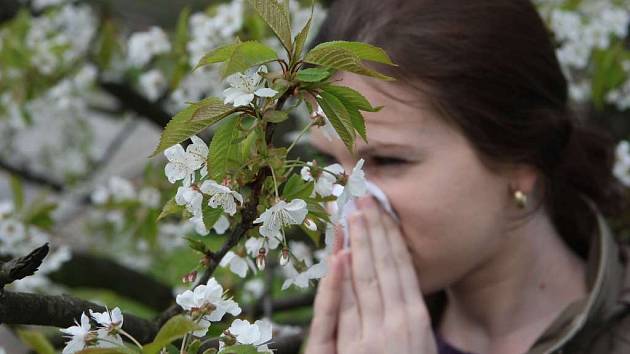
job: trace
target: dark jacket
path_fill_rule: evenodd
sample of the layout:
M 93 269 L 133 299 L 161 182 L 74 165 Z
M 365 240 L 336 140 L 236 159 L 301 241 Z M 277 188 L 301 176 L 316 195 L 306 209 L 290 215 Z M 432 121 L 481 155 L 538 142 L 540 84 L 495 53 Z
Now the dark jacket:
M 590 253 L 587 260 L 587 280 L 589 292 L 587 297 L 570 303 L 565 308 L 548 327 L 526 354 L 630 354 L 630 247 L 616 242 L 605 220 L 596 207 L 592 206 L 598 221 L 598 231 L 591 241 Z M 427 304 L 434 320 L 439 318 L 445 302 L 444 294 L 442 292 L 426 297 Z

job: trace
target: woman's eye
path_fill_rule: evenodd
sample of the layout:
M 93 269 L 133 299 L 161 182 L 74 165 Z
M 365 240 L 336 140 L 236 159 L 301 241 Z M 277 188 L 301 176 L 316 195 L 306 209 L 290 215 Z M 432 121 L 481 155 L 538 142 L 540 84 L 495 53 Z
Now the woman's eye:
M 408 161 L 403 159 L 392 157 L 379 156 L 375 156 L 371 158 L 375 165 L 382 166 L 393 165 L 391 166 L 401 165 L 407 163 Z

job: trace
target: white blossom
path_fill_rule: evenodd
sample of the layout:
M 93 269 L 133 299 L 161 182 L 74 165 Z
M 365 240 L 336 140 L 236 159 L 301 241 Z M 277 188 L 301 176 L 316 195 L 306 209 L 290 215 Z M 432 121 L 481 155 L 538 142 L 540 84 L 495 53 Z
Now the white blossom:
M 621 141 L 616 148 L 616 161 L 613 169 L 613 173 L 618 180 L 622 182 L 626 187 L 630 187 L 630 144 L 626 141 Z
M 14 205 L 12 201 L 10 200 L 2 200 L 4 201 L 0 201 L 0 220 L 1 220 L 10 214 L 13 213 L 14 209 Z
M 241 310 L 237 303 L 230 299 L 224 298 L 223 292 L 223 288 L 214 278 L 210 278 L 207 285 L 199 285 L 193 291 L 187 290 L 176 296 L 176 303 L 182 307 L 184 311 L 192 312 L 196 312 L 202 315 L 198 323 L 203 329 L 193 332 L 194 336 L 201 336 L 205 335 L 211 322 L 215 322 L 220 321 L 227 312 L 235 316 L 240 314 Z
M 91 329 L 89 319 L 83 312 L 81 318 L 81 322 L 80 324 L 75 321 L 76 325 L 65 329 L 60 329 L 60 331 L 68 335 L 66 337 L 70 338 L 62 352 L 64 354 L 70 354 L 75 353 L 83 349 L 94 342 L 95 336 Z
M 163 93 L 167 87 L 167 80 L 159 69 L 154 69 L 142 74 L 139 79 L 139 84 L 141 91 L 148 99 L 152 101 L 156 101 Z
M 196 217 L 201 217 L 202 211 L 202 206 L 203 196 L 195 187 L 191 186 L 179 186 L 175 198 L 175 202 L 179 205 L 185 206 L 188 211 L 192 213 Z
M 337 181 L 337 177 L 341 175 L 344 171 L 343 167 L 339 164 L 335 163 L 327 166 L 323 169 L 320 175 L 317 179 L 315 185 L 314 192 L 324 197 L 328 196 L 333 195 L 335 185 Z M 307 165 L 302 168 L 300 172 L 303 180 L 308 181 L 315 180 L 314 179 L 311 173 L 311 169 L 312 163 L 308 161 Z
M 267 320 L 258 320 L 252 324 L 248 320 L 235 319 L 232 323 L 228 330 L 229 333 L 234 336 L 238 343 L 248 345 L 253 345 L 257 347 L 257 351 L 263 353 L 274 353 L 267 347 L 266 343 L 270 341 L 272 337 L 272 324 Z
M 137 32 L 131 35 L 128 42 L 128 60 L 131 65 L 138 66 L 143 66 L 149 62 L 155 55 L 166 53 L 171 50 L 171 45 L 165 32 L 160 28 L 155 26 L 144 32 Z
M 145 187 L 140 190 L 138 195 L 138 199 L 141 204 L 149 208 L 158 208 L 160 203 L 160 198 L 161 198 L 159 190 L 153 187 Z
M 310 116 L 314 118 L 318 116 L 323 117 L 324 125 L 319 127 L 321 131 L 327 140 L 331 141 L 334 139 L 341 139 L 337 132 L 328 119 L 323 110 L 319 105 L 316 111 Z
M 19 242 L 23 241 L 26 236 L 26 230 L 24 225 L 19 221 L 15 219 L 8 219 L 4 220 L 0 220 L 0 248 L 5 248 L 10 249 Z
M 364 160 L 360 159 L 353 168 L 352 172 L 349 177 L 343 189 L 343 192 L 339 195 L 337 199 L 337 204 L 340 211 L 348 200 L 352 197 L 358 197 L 362 196 L 366 193 L 367 189 L 364 170 L 362 170 L 364 162 Z
M 249 268 L 255 273 L 255 266 L 252 260 L 246 257 L 242 257 L 231 251 L 228 251 L 222 259 L 219 265 L 222 267 L 229 267 L 230 271 L 236 274 L 242 278 L 245 278 Z
M 117 307 L 110 311 L 106 311 L 102 313 L 94 312 L 90 309 L 90 315 L 100 326 L 96 333 L 99 340 L 98 345 L 100 347 L 113 347 L 124 344 L 121 337 L 118 333 L 122 329 L 123 321 L 122 311 Z
M 266 209 L 254 222 L 254 224 L 262 223 L 259 233 L 268 238 L 276 235 L 284 226 L 293 225 L 298 225 L 302 223 L 308 212 L 307 205 L 305 201 L 301 199 L 294 199 L 288 203 L 283 200 L 278 201 L 277 203 L 270 208 Z
M 236 212 L 236 199 L 242 206 L 243 202 L 243 198 L 238 192 L 232 191 L 229 187 L 219 184 L 212 180 L 205 180 L 200 187 L 200 191 L 211 196 L 208 205 L 213 208 L 222 207 L 225 212 L 233 216 Z
M 262 76 L 258 73 L 267 73 L 267 69 L 265 65 L 258 67 L 258 70 L 251 69 L 243 73 L 236 73 L 225 79 L 231 87 L 224 90 L 225 97 L 224 104 L 232 103 L 236 107 L 249 105 L 253 100 L 255 96 L 264 97 L 274 97 L 278 92 L 270 88 L 260 87 L 263 80 Z
M 203 178 L 207 173 L 206 159 L 209 151 L 207 146 L 203 140 L 193 135 L 191 138 L 192 144 L 188 145 L 185 151 L 181 145 L 177 144 L 168 148 L 163 152 L 168 161 L 165 167 L 165 173 L 170 183 L 183 179 L 183 186 L 189 186 L 194 180 L 194 173 L 201 168 L 200 174 Z
M 282 290 L 285 290 L 292 285 L 294 285 L 300 288 L 308 288 L 310 280 L 319 279 L 326 275 L 327 269 L 326 262 L 323 260 L 309 267 L 305 271 L 301 272 L 297 271 L 294 266 L 291 262 L 284 267 L 283 270 L 285 272 L 286 278 L 282 286 Z

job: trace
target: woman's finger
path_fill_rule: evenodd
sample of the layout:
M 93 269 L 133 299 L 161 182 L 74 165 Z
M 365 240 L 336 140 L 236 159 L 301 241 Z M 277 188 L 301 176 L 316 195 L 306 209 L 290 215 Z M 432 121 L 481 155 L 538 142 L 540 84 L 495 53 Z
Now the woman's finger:
M 370 240 L 366 226 L 363 212 L 359 211 L 352 214 L 349 220 L 349 230 L 351 241 L 352 278 L 357 298 L 362 329 L 362 334 L 366 335 L 377 329 L 378 323 L 382 322 L 383 308 L 378 279 L 372 258 L 372 253 Z
M 389 215 L 383 215 L 383 221 L 385 226 L 390 232 L 387 233 L 388 242 L 391 246 L 394 261 L 398 270 L 402 287 L 403 305 L 405 315 L 408 327 L 411 331 L 408 334 L 410 348 L 417 351 L 428 346 L 434 346 L 432 333 L 418 333 L 418 331 L 431 331 L 431 326 L 430 317 L 426 307 L 411 256 L 398 226 Z M 427 338 L 431 338 L 431 343 L 426 343 Z
M 402 287 L 396 263 L 393 256 L 387 233 L 394 231 L 385 227 L 381 216 L 384 212 L 378 206 L 371 196 L 359 198 L 357 204 L 364 214 L 370 241 L 373 261 L 380 286 L 379 286 L 384 307 L 385 317 L 392 315 L 397 316 L 401 315 L 400 307 L 404 300 L 402 294 Z
M 328 345 L 334 345 L 336 329 L 338 318 L 341 295 L 341 285 L 343 278 L 343 261 L 341 257 L 334 255 L 330 256 L 330 264 L 329 273 L 320 281 L 317 292 L 314 305 L 314 317 L 311 323 L 309 338 L 306 352 L 316 354 L 315 348 L 321 349 Z
M 360 317 L 359 312 L 358 305 L 353 285 L 352 274 L 351 255 L 349 250 L 342 250 L 338 256 L 342 264 L 343 276 L 341 286 L 341 295 L 337 333 L 337 352 L 341 354 L 356 352 L 356 345 L 359 341 L 361 333 Z

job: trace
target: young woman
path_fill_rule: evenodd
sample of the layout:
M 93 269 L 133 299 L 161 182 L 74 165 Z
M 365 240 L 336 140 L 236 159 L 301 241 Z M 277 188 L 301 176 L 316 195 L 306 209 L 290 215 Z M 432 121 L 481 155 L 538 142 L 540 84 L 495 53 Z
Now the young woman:
M 369 143 L 357 143 L 358 156 L 366 160 L 366 176 L 386 193 L 401 222 L 397 224 L 369 197 L 359 200 L 359 211 L 350 217 L 351 249 L 336 251 L 329 261 L 330 274 L 320 282 L 306 353 L 485 354 L 556 353 L 630 353 L 630 275 L 627 248 L 615 241 L 601 216 L 618 210 L 621 189 L 611 174 L 613 141 L 576 120 L 567 106 L 567 85 L 544 24 L 529 0 L 335 0 L 318 40 L 360 40 L 384 48 L 399 67 L 376 68 L 398 79 L 388 83 L 352 74 L 339 74 L 340 83 L 361 91 L 373 105 L 385 106 L 380 112 L 365 114 Z M 328 141 L 317 128 L 311 134 L 313 146 L 331 156 L 349 169 L 356 162 L 339 140 Z

